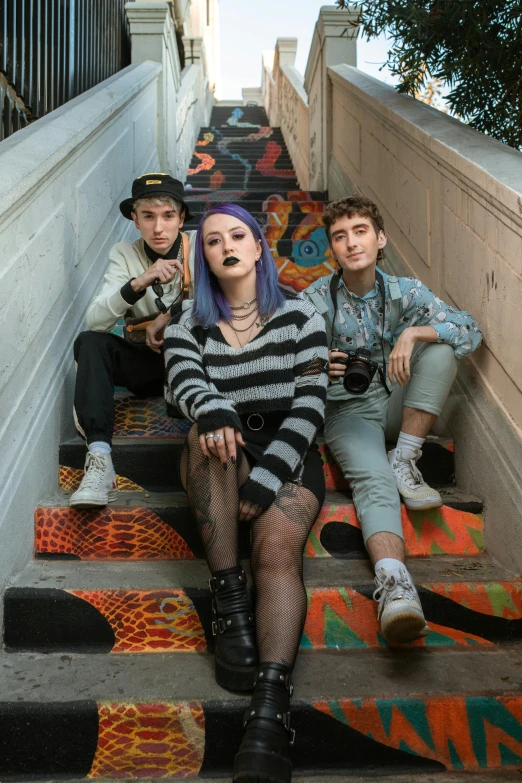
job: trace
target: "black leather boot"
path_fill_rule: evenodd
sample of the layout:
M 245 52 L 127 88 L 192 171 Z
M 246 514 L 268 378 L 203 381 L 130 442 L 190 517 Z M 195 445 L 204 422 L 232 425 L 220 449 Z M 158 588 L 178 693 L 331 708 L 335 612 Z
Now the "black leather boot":
M 289 667 L 279 664 L 268 663 L 260 665 L 258 670 L 251 703 L 244 716 L 245 734 L 235 759 L 233 783 L 291 783 L 292 767 L 289 754 L 294 741 L 295 732 L 291 729 L 290 720 L 289 702 L 293 689 Z
M 246 692 L 252 690 L 257 664 L 257 652 L 254 625 L 254 614 L 250 595 L 247 586 L 247 577 L 240 565 L 223 573 L 214 574 L 208 583 L 212 594 L 212 608 L 213 612 L 212 633 L 216 637 L 215 656 L 215 667 L 216 681 L 220 686 L 233 691 Z

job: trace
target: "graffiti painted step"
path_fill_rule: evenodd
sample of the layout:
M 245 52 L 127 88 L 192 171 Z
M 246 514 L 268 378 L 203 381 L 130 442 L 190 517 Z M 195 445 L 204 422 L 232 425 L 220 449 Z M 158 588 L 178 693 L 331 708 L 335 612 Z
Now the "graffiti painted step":
M 203 548 L 184 493 L 162 493 L 147 497 L 136 493 L 121 494 L 119 502 L 98 510 L 79 510 L 68 507 L 69 493 L 63 493 L 35 510 L 35 553 L 37 557 L 63 558 L 85 560 L 188 560 L 204 557 Z M 467 498 L 463 503 L 453 499 L 453 504 L 429 511 L 409 511 L 402 505 L 402 520 L 407 554 L 414 556 L 443 555 L 475 556 L 483 551 L 483 520 L 479 514 L 463 509 L 472 507 L 473 502 Z M 305 549 L 305 558 L 357 559 L 366 556 L 361 530 L 353 505 L 349 499 L 339 493 L 328 492 L 326 500 L 310 533 Z M 240 556 L 249 556 L 249 533 L 247 525 L 240 525 Z
M 165 415 L 162 398 L 145 400 L 129 397 L 116 400 L 116 413 L 112 456 L 117 474 L 125 480 L 121 485 L 121 489 L 132 491 L 142 488 L 148 491 L 170 491 L 181 488 L 179 476 L 179 460 L 185 436 L 190 426 L 185 420 L 171 419 Z M 454 464 L 453 441 L 445 439 L 434 438 L 426 441 L 418 465 L 428 483 L 439 488 L 454 484 Z M 82 477 L 77 471 L 83 471 L 85 459 L 85 443 L 78 437 L 60 445 L 60 461 L 61 469 L 60 486 L 74 491 Z M 348 485 L 325 445 L 319 440 L 324 466 L 327 489 L 347 490 Z
M 244 172 L 238 169 L 237 173 L 227 174 L 220 171 L 211 172 L 205 171 L 187 176 L 187 183 L 197 187 L 210 187 L 218 189 L 222 184 L 227 183 L 227 188 L 245 187 L 244 182 Z M 300 187 L 295 177 L 295 172 L 288 173 L 284 170 L 279 174 L 275 175 L 273 171 L 266 175 L 256 172 L 252 172 L 248 178 L 248 186 L 252 188 L 265 187 L 271 190 L 277 186 L 278 182 L 283 182 L 287 187 L 291 188 Z
M 520 783 L 520 773 L 518 769 L 509 769 L 505 768 L 499 771 L 495 770 L 475 772 L 471 771 L 451 773 L 415 774 L 415 783 L 514 783 Z M 317 776 L 312 774 L 305 777 L 293 774 L 291 783 L 332 783 L 333 779 L 337 783 L 368 783 L 369 778 L 367 774 L 362 777 L 358 775 L 337 775 L 333 778 L 330 774 Z M 379 775 L 378 779 L 379 783 L 412 783 L 411 775 L 393 775 Z M 223 783 L 223 778 L 210 778 L 205 776 L 205 778 L 195 778 L 196 781 L 200 780 L 206 783 Z M 69 783 L 80 783 L 80 779 L 69 779 Z M 58 783 L 57 779 L 46 783 Z
M 145 589 L 99 588 L 9 587 L 4 595 L 4 647 L 11 652 L 151 653 L 213 652 L 211 593 L 207 588 L 182 586 L 159 589 L 152 569 L 148 581 L 152 586 Z M 445 574 L 443 582 L 416 583 L 430 631 L 427 637 L 404 648 L 427 647 L 437 649 L 452 647 L 463 650 L 477 644 L 488 650 L 504 644 L 519 644 L 522 640 L 522 581 L 454 581 Z M 376 602 L 372 598 L 375 587 L 371 579 L 357 585 L 351 576 L 349 584 L 307 587 L 308 612 L 301 642 L 301 650 L 326 650 L 374 649 L 388 646 L 379 631 Z M 179 574 L 172 573 L 172 581 L 178 585 Z M 307 571 L 311 571 L 316 564 L 310 564 Z
M 277 188 L 268 196 L 265 191 L 254 191 L 250 189 L 242 190 L 230 190 L 225 188 L 220 190 L 219 193 L 211 189 L 198 189 L 196 194 L 191 188 L 185 191 L 184 198 L 190 203 L 201 200 L 203 204 L 208 199 L 215 198 L 221 200 L 228 198 L 233 201 L 240 196 L 245 203 L 255 201 L 267 202 L 267 208 L 275 208 L 286 202 L 296 203 L 307 202 L 326 202 L 326 194 L 322 191 L 315 191 L 289 190 Z
M 219 171 L 213 173 L 205 172 L 187 177 L 187 183 L 191 184 L 195 187 L 199 185 L 208 186 L 218 189 L 222 184 L 226 183 L 227 188 L 244 187 L 244 174 L 238 170 L 237 174 L 225 174 Z M 283 182 L 287 187 L 298 187 L 298 183 L 293 172 L 290 174 L 283 172 L 275 178 L 272 174 L 265 176 L 263 174 L 253 173 L 248 177 L 248 185 L 251 187 L 262 187 L 266 184 L 267 189 L 273 189 L 274 185 L 277 187 L 277 181 Z
M 230 775 L 234 756 L 242 736 L 242 714 L 249 701 L 227 693 L 214 683 L 211 656 L 180 654 L 174 668 L 169 654 L 108 656 L 102 660 L 96 655 L 2 655 L 3 675 L 0 687 L 0 754 L 2 779 L 50 779 L 54 776 L 100 778 L 205 777 Z M 388 651 L 363 652 L 301 654 L 296 664 L 292 719 L 297 734 L 292 756 L 296 775 L 407 773 L 413 781 L 418 773 L 490 769 L 518 769 L 522 760 L 521 649 L 503 648 L 494 654 L 410 651 L 411 666 L 405 674 L 403 655 Z

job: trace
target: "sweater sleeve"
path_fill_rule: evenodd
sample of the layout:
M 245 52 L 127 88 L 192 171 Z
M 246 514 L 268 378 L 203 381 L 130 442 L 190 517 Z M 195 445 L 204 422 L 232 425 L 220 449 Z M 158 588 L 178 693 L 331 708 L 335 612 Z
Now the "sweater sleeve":
M 404 311 L 401 318 L 402 328 L 417 326 L 432 326 L 437 333 L 439 343 L 447 343 L 453 347 L 457 359 L 463 358 L 478 348 L 482 339 L 482 334 L 478 325 L 469 312 L 456 309 L 448 305 L 439 298 L 427 287 L 418 280 L 411 278 L 401 278 L 401 288 L 403 295 L 403 303 Z M 397 332 L 394 337 L 399 337 Z
M 241 423 L 233 402 L 215 390 L 207 380 L 198 343 L 191 331 L 186 324 L 172 323 L 165 329 L 165 356 L 167 384 L 177 407 L 186 418 L 193 422 L 197 422 L 199 435 L 225 426 L 229 426 L 242 430 Z
M 125 299 L 123 295 L 127 289 L 125 287 L 134 275 L 130 271 L 124 254 L 119 247 L 120 242 L 112 248 L 109 254 L 109 264 L 99 291 L 89 306 L 86 315 L 87 328 L 94 331 L 108 333 L 132 305 Z
M 283 484 L 296 478 L 301 465 L 318 429 L 323 424 L 328 380 L 328 352 L 324 321 L 322 317 L 314 311 L 300 330 L 297 341 L 294 369 L 295 381 L 295 391 L 291 409 L 279 428 L 277 434 L 251 472 L 249 477 L 239 492 L 241 498 L 266 508 L 270 506 Z

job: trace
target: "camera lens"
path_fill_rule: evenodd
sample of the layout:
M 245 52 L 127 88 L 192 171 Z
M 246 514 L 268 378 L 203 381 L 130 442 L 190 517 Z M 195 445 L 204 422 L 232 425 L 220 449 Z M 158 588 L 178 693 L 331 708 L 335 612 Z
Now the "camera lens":
M 344 387 L 347 392 L 353 394 L 362 394 L 366 392 L 370 384 L 371 378 L 367 365 L 363 362 L 355 360 L 347 367 L 344 378 Z

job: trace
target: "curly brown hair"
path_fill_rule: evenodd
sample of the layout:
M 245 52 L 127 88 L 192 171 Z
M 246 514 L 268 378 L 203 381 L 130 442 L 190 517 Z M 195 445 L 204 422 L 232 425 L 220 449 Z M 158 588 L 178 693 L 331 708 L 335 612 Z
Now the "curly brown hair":
M 323 215 L 323 223 L 325 227 L 329 242 L 331 242 L 331 235 L 330 230 L 332 225 L 338 220 L 343 217 L 351 218 L 357 216 L 368 218 L 371 222 L 377 236 L 380 231 L 385 231 L 383 219 L 375 203 L 366 197 L 361 195 L 354 195 L 337 200 L 328 204 Z

